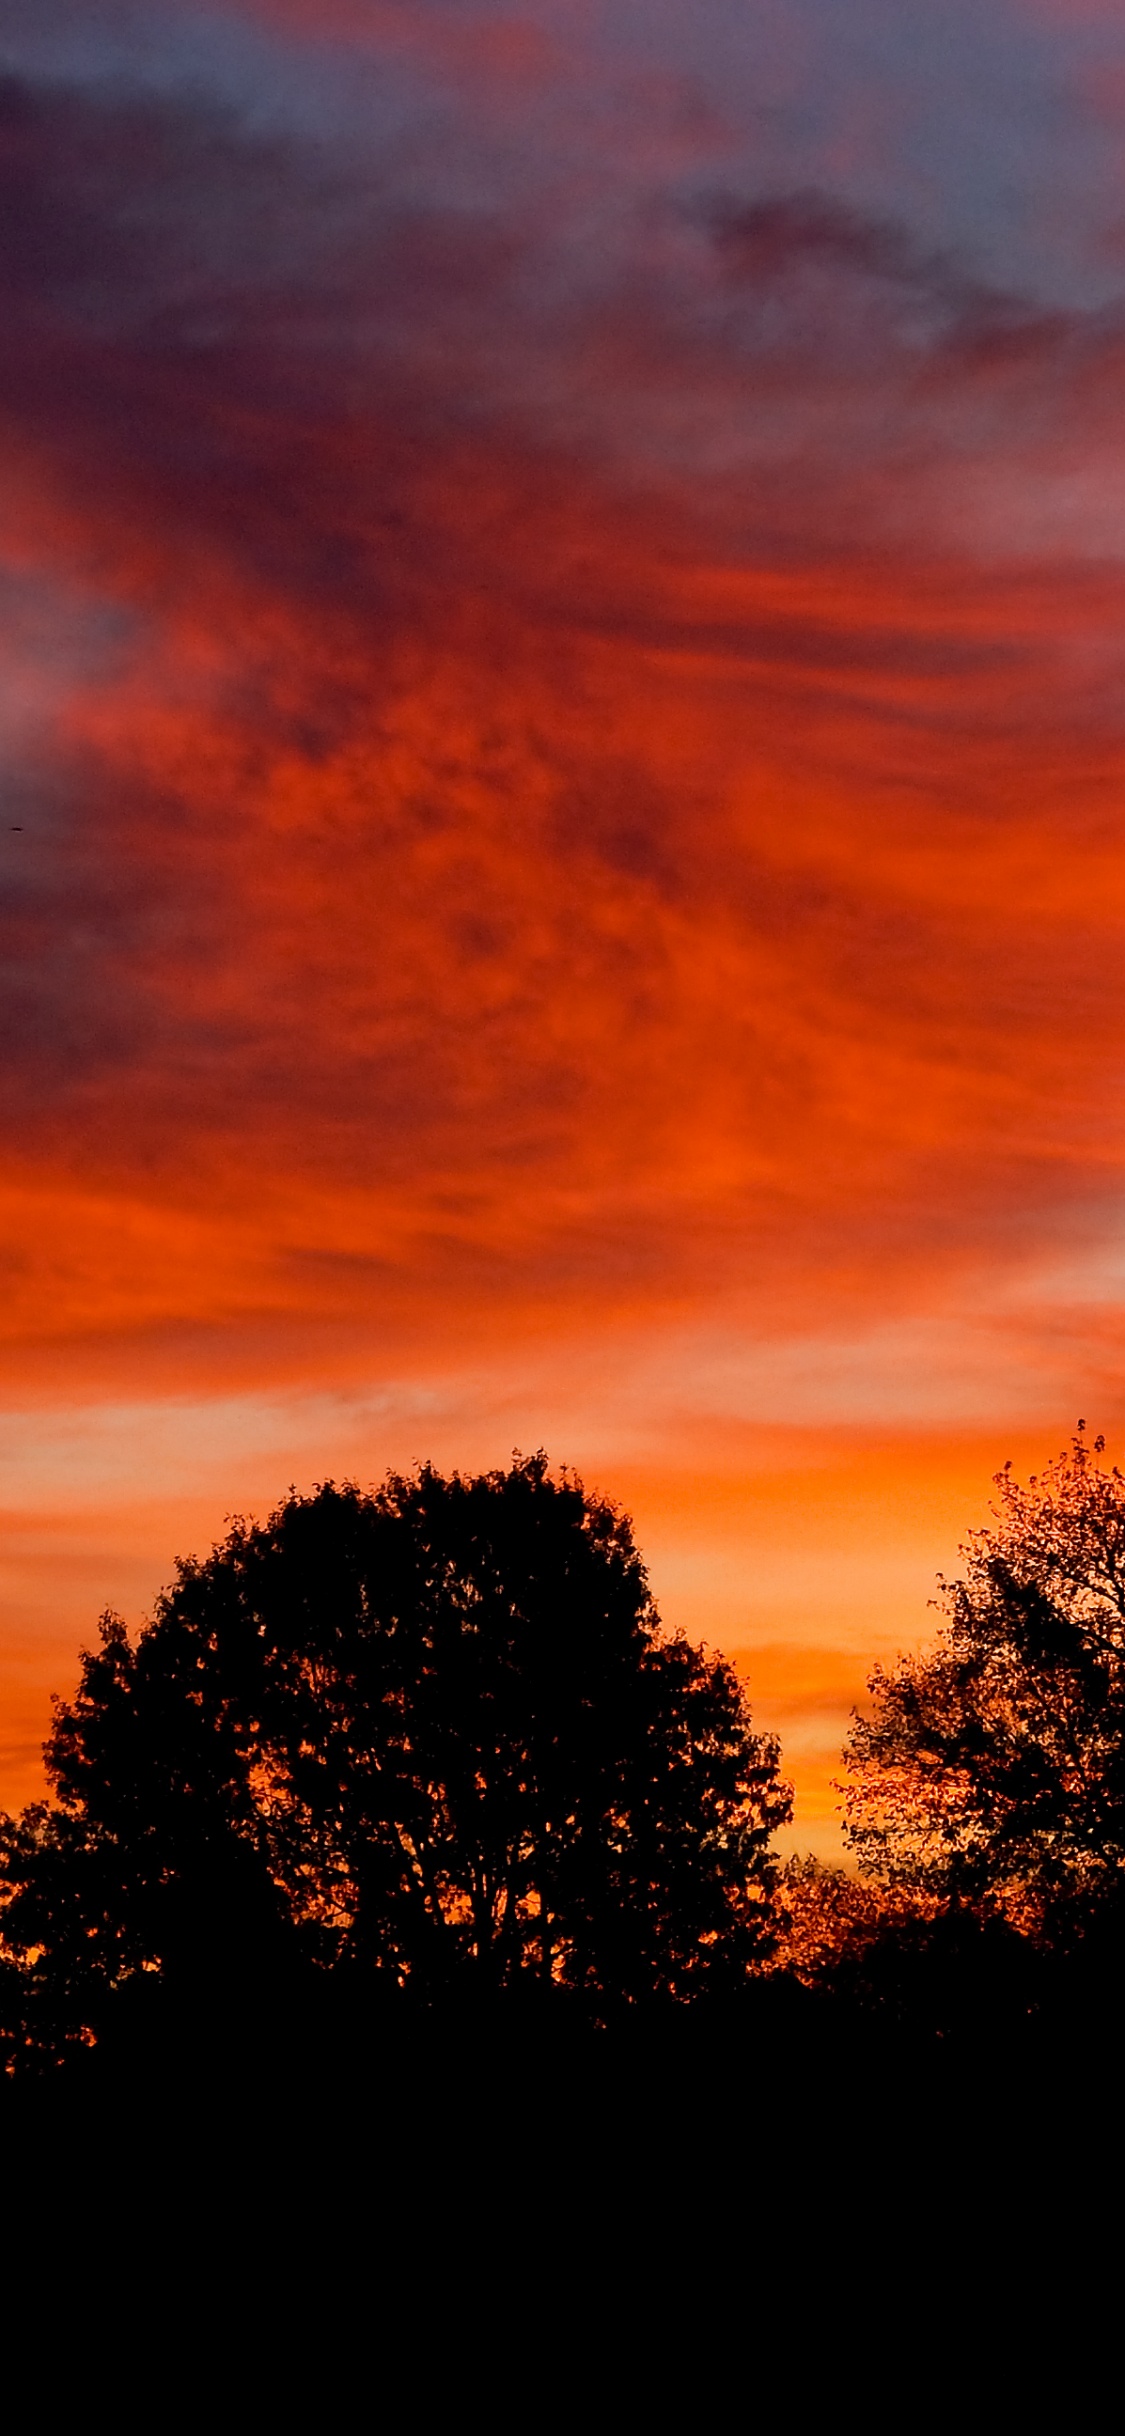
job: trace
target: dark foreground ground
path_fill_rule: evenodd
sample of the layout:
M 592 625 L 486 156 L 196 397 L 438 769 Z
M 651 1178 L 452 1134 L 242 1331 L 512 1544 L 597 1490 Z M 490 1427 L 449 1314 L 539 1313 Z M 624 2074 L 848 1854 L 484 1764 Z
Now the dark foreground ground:
M 158 1991 L 118 2010 L 99 2046 L 58 2071 L 0 2086 L 6 2369 L 31 2371 L 34 2396 L 10 2421 L 94 2416 L 93 2397 L 128 2425 L 259 2419 L 324 2428 L 547 2427 L 561 2421 L 786 2421 L 843 2410 L 897 2426 L 935 2416 L 1011 2418 L 1031 2368 L 1041 2411 L 1063 2371 L 1068 2415 L 1081 2406 L 1087 2367 L 1119 2322 L 1121 2173 L 1125 2098 L 1120 2017 L 1100 2003 L 1034 2021 L 982 2010 L 950 2031 L 878 2018 L 776 1978 L 729 2004 L 631 2012 L 598 2027 L 562 2006 L 376 2007 L 339 1988 Z
M 920 2162 L 935 2140 L 981 2135 L 991 2156 L 1027 2148 L 1031 2124 L 1039 2125 L 1043 2158 L 1057 2136 L 1089 2154 L 1125 2114 L 1125 2010 L 1117 1977 L 1053 1987 L 1034 2009 L 993 1988 L 959 1989 L 956 2001 L 877 2008 L 846 1993 L 814 1994 L 780 1973 L 727 2000 L 631 2007 L 598 2021 L 563 1998 L 414 2005 L 403 1999 L 383 2003 L 332 1980 L 178 1989 L 142 1982 L 109 2013 L 97 2045 L 72 2051 L 67 2061 L 0 2080 L 0 2139 L 9 2162 L 35 2143 L 70 2154 L 108 2144 L 124 2170 L 161 2155 L 182 2165 L 242 2159 L 246 2173 L 340 2176 L 376 2171 L 384 2186 L 429 2177 L 451 2196 L 504 2176 L 531 2196 L 588 2176 L 591 2183 L 745 2176 L 755 2158 L 794 2159 L 814 2142 L 843 2157 Z

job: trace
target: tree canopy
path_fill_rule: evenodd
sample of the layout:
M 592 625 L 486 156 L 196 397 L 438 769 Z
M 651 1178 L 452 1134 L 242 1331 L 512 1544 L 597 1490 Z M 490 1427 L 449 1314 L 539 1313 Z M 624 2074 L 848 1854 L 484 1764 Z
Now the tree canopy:
M 999 1476 L 993 1522 L 969 1537 L 964 1578 L 942 1585 L 945 1620 L 933 1647 L 872 1675 L 872 1714 L 855 1723 L 845 1754 L 850 1776 L 845 1827 L 863 1869 L 891 1883 L 974 1905 L 1041 1936 L 1116 1897 L 1125 1865 L 1125 1477 L 1103 1461 L 1104 1440 L 1088 1445 L 1081 1425 L 1070 1447 L 1024 1487 L 1005 1469 Z
M 285 1956 L 312 1971 L 348 1971 L 432 2002 L 470 1984 L 495 1992 L 525 1985 L 576 1990 L 593 2005 L 692 1993 L 742 1977 L 770 1947 L 771 1836 L 791 1811 L 774 1738 L 754 1733 L 742 1688 L 728 1662 L 662 1631 L 628 1519 L 537 1455 L 486 1475 L 445 1477 L 428 1465 L 369 1494 L 349 1484 L 288 1497 L 263 1524 L 238 1520 L 206 1560 L 186 1559 L 136 1641 L 109 1615 L 72 1699 L 58 1703 L 46 1755 L 54 1800 L 5 1823 L 0 1861 L 6 1965 L 22 2006 L 82 2029 L 105 1996 L 137 1976 L 248 1971 Z

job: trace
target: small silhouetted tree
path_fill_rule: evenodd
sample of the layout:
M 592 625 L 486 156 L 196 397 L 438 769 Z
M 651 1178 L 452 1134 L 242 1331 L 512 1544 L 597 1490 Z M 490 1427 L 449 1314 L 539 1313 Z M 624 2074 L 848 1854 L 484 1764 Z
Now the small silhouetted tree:
M 770 1951 L 771 1834 L 790 1814 L 774 1739 L 753 1732 L 743 1692 L 730 1664 L 662 1631 L 627 1518 L 536 1456 L 480 1477 L 392 1476 L 376 1494 L 331 1485 L 288 1500 L 262 1525 L 238 1521 L 206 1561 L 187 1560 L 136 1643 L 108 1617 L 73 1700 L 58 1704 L 46 1756 L 55 1801 L 6 1824 L 2 1856 L 5 1944 L 28 2020 L 95 2027 L 101 1997 L 140 1975 L 228 1980 L 296 1962 L 439 2001 L 458 1990 L 572 1989 L 593 2008 L 739 1982 Z
M 830 2005 L 837 2035 L 867 2037 L 874 2023 L 886 2034 L 960 2042 L 985 2030 L 1011 2037 L 1038 2009 L 1045 1990 L 1038 1949 L 1001 1916 L 900 1878 L 893 1884 L 822 1863 L 807 1855 L 790 1860 L 780 1872 L 776 1895 L 779 1929 L 777 1962 L 813 1996 Z
M 847 1746 L 846 1830 L 863 1870 L 890 1884 L 1006 1920 L 1041 1941 L 1065 1940 L 1077 1924 L 1116 1911 L 1125 1878 L 1125 1477 L 1102 1462 L 1103 1440 L 1088 1448 L 1081 1427 L 1069 1450 L 1023 1487 L 1006 1470 L 998 1476 L 994 1522 L 970 1536 L 963 1579 L 941 1585 L 946 1619 L 934 1645 L 871 1677 L 872 1713 L 856 1721 Z

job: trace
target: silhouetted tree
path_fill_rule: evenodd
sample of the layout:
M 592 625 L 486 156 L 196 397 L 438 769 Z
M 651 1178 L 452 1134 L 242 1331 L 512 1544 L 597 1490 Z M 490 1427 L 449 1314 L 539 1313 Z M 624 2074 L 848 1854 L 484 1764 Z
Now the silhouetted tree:
M 855 1723 L 844 1755 L 851 1774 L 845 1829 L 864 1869 L 887 1882 L 999 1917 L 1047 1942 L 1071 1936 L 1083 1922 L 1116 1910 L 1125 1877 L 1125 1478 L 1100 1462 L 1104 1441 L 1088 1449 L 1081 1427 L 1070 1448 L 1024 1488 L 1003 1471 L 994 1523 L 970 1536 L 964 1579 L 942 1585 L 946 1617 L 934 1646 L 871 1676 L 872 1715 Z
M 957 2044 L 994 2032 L 1009 2039 L 1036 2016 L 1050 1990 L 1037 1948 L 1004 1919 L 908 1882 L 880 1883 L 802 1855 L 787 1862 L 777 1883 L 778 1944 L 775 1959 L 792 1977 L 833 2012 L 835 2041 L 866 2040 L 871 2027 L 925 2041 L 937 2038 Z
M 264 1525 L 238 1521 L 206 1561 L 187 1560 L 134 1645 L 119 1620 L 106 1618 L 73 1700 L 59 1704 L 45 1756 L 56 1800 L 5 1824 L 3 1937 L 34 2046 L 37 2019 L 87 2031 L 106 1993 L 146 1974 L 228 1982 L 298 1962 L 437 2000 L 460 1989 L 570 1988 L 598 2007 L 736 1982 L 770 1950 L 770 1835 L 790 1814 L 774 1739 L 753 1733 L 743 1692 L 729 1663 L 662 1632 L 627 1519 L 537 1456 L 481 1477 L 392 1476 L 376 1494 L 331 1485 L 284 1502 Z

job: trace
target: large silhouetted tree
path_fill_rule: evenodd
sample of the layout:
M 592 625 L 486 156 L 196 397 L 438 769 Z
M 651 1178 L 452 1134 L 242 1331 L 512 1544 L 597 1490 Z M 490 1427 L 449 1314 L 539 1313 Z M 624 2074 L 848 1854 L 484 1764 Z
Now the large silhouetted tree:
M 237 1522 L 206 1561 L 187 1560 L 136 1643 L 108 1617 L 73 1699 L 58 1705 L 46 1757 L 55 1799 L 5 1826 L 3 1932 L 19 2015 L 78 2027 L 95 2020 L 103 1996 L 139 1974 L 228 1982 L 277 1967 L 338 1971 L 438 2002 L 462 1989 L 570 1988 L 598 2007 L 738 1981 L 769 1949 L 770 1834 L 790 1813 L 774 1740 L 755 1733 L 732 1667 L 661 1630 L 627 1519 L 537 1456 L 481 1477 L 444 1477 L 428 1466 L 371 1494 L 330 1485 L 284 1502 L 264 1525 Z
M 943 1586 L 946 1621 L 933 1647 L 872 1676 L 872 1715 L 856 1722 L 845 1754 L 851 1776 L 846 1828 L 864 1869 L 898 1886 L 1005 1918 L 1041 1939 L 1066 1938 L 1069 1924 L 1115 1910 L 1125 1874 L 1125 1477 L 1101 1462 L 1103 1440 L 1088 1448 L 1081 1429 L 1071 1448 L 1025 1487 L 1002 1472 L 994 1524 L 971 1535 L 964 1578 Z

